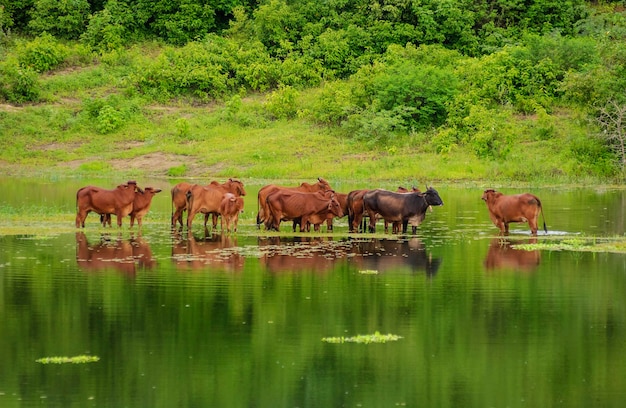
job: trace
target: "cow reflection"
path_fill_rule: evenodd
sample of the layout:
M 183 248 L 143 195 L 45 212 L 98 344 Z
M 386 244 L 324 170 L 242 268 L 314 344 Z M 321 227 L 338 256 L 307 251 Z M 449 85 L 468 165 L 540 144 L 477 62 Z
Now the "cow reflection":
M 123 239 L 120 233 L 116 238 L 112 238 L 110 234 L 102 234 L 99 242 L 90 244 L 84 232 L 76 232 L 76 257 L 77 263 L 80 269 L 91 272 L 110 270 L 120 271 L 130 275 L 134 275 L 138 269 L 148 269 L 152 268 L 156 265 L 156 261 L 153 257 L 149 244 L 139 236 L 131 235 L 131 239 Z
M 273 273 L 306 272 L 324 273 L 333 269 L 337 261 L 346 257 L 349 244 L 344 241 L 333 241 L 331 237 L 295 237 L 291 238 L 268 237 L 259 239 L 258 244 L 261 253 L 260 262 L 269 271 Z
M 410 238 L 401 240 L 385 239 L 378 239 L 358 240 L 353 242 L 350 261 L 360 270 L 368 270 L 380 273 L 388 271 L 399 271 L 408 269 L 411 273 L 424 272 L 427 277 L 433 277 L 437 272 L 441 263 L 441 258 L 435 258 L 427 252 L 423 243 L 417 238 Z
M 523 243 L 522 241 L 511 241 L 507 239 L 495 238 L 490 243 L 489 249 L 484 264 L 487 270 L 496 270 L 505 269 L 523 271 L 531 271 L 537 268 L 540 263 L 540 259 L 541 255 L 539 250 L 529 251 L 527 250 L 515 249 L 513 245 Z M 529 245 L 537 243 L 537 239 L 533 239 L 528 240 Z
M 172 258 L 178 268 L 190 270 L 202 270 L 217 269 L 229 271 L 242 271 L 244 264 L 244 256 L 240 254 L 237 248 L 237 241 L 236 237 L 228 234 L 215 232 L 211 233 L 206 229 L 203 237 L 197 238 L 190 232 L 184 235 L 177 233 L 173 233 L 172 254 Z

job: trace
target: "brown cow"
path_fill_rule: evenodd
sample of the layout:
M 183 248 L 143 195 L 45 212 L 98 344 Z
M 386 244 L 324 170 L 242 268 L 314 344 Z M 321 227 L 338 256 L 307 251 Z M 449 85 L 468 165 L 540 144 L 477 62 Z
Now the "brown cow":
M 231 221 L 233 224 L 233 232 L 237 231 L 238 220 L 239 218 L 239 213 L 243 212 L 244 201 L 242 197 L 235 195 L 231 193 L 226 193 L 223 198 L 219 208 L 219 213 L 221 216 L 221 228 L 223 232 L 225 223 L 226 225 L 226 231 L 230 233 L 231 225 Z
M 330 184 L 325 180 L 321 178 L 318 178 L 318 182 L 314 184 L 302 183 L 296 187 L 284 187 L 273 185 L 266 185 L 259 190 L 258 197 L 258 204 L 257 225 L 260 229 L 261 222 L 267 224 L 272 222 L 269 219 L 269 212 L 267 208 L 267 197 L 278 190 L 292 191 L 307 192 L 312 193 L 320 191 L 325 192 L 332 191 Z
M 339 203 L 332 192 L 324 193 L 320 192 L 314 193 L 306 193 L 295 191 L 278 190 L 268 196 L 266 200 L 270 216 L 266 222 L 266 229 L 272 229 L 279 231 L 280 222 L 284 220 L 293 220 L 297 218 L 301 218 L 300 232 L 304 232 L 310 217 L 323 211 L 328 211 L 338 217 L 342 217 L 343 213 Z
M 319 213 L 315 214 L 310 217 L 308 222 L 306 226 L 305 225 L 306 232 L 309 232 L 311 224 L 314 226 L 314 231 L 319 232 L 322 223 L 326 222 L 327 226 L 327 231 L 330 232 L 333 230 L 333 220 L 336 216 L 328 210 L 324 210 Z M 344 216 L 348 214 L 347 201 L 347 194 L 339 193 L 335 193 L 335 196 L 341 207 Z M 293 230 L 295 233 L 297 225 L 301 225 L 301 220 L 302 219 L 298 218 L 293 221 Z
M 191 184 L 186 182 L 181 182 L 172 188 L 171 192 L 172 204 L 172 209 L 171 226 L 175 227 L 177 220 L 182 228 L 183 225 L 183 212 L 187 210 L 187 200 L 186 195 L 195 184 Z M 217 181 L 213 181 L 205 187 L 223 188 L 224 192 L 228 192 L 240 196 L 245 196 L 246 193 L 242 181 L 230 178 L 225 183 L 221 184 Z M 214 214 L 214 225 L 216 225 L 216 217 Z M 205 218 L 205 226 L 207 222 Z M 208 214 L 204 216 L 207 218 Z
M 143 217 L 148 213 L 153 197 L 158 193 L 162 191 L 161 189 L 156 189 L 151 187 L 147 187 L 142 191 L 137 191 L 133 203 L 133 208 L 130 214 L 130 227 L 133 227 L 135 219 L 137 219 L 138 226 L 141 227 Z M 101 221 L 104 227 L 107 223 L 111 227 L 111 214 L 101 214 Z
M 185 182 L 181 182 L 173 187 L 171 190 L 172 208 L 171 224 L 172 228 L 175 227 L 177 220 L 182 228 L 183 225 L 183 213 L 186 209 L 187 203 L 186 194 L 193 185 L 193 184 Z
M 192 222 L 196 214 L 201 213 L 205 214 L 204 221 L 204 225 L 206 229 L 209 215 L 213 215 L 212 226 L 214 230 L 217 226 L 220 206 L 225 194 L 230 193 L 236 196 L 245 196 L 245 191 L 243 188 L 243 183 L 231 179 L 224 184 L 212 183 L 205 187 L 198 185 L 193 185 L 186 194 L 188 215 L 187 220 L 187 227 L 189 230 L 192 226 Z
M 525 271 L 529 272 L 535 269 L 539 266 L 541 259 L 541 254 L 539 250 L 528 250 L 516 249 L 511 241 L 500 238 L 495 238 L 490 243 L 487 255 L 483 264 L 487 270 L 499 270 L 510 269 L 518 271 Z M 537 244 L 537 238 L 528 239 L 528 244 Z M 522 244 L 521 240 L 518 244 Z
M 117 217 L 117 226 L 121 227 L 123 218 L 131 213 L 133 206 L 133 202 L 137 191 L 141 191 L 137 186 L 136 181 L 129 181 L 125 184 L 119 185 L 113 190 L 107 190 L 102 188 L 91 186 L 87 186 L 82 188 L 77 191 L 76 200 L 77 211 L 76 222 L 76 228 L 83 227 L 84 229 L 85 220 L 89 212 L 93 211 L 99 214 L 115 214 Z
M 513 195 L 505 195 L 492 189 L 486 189 L 483 194 L 482 199 L 487 205 L 492 222 L 499 228 L 502 235 L 509 235 L 509 223 L 514 222 L 529 223 L 532 235 L 537 235 L 538 227 L 538 218 L 540 211 L 543 217 L 542 205 L 538 197 L 528 193 Z M 547 234 L 547 229 L 544 216 L 543 228 Z
M 349 232 L 359 232 L 363 218 L 365 214 L 363 203 L 363 198 L 364 194 L 371 190 L 365 189 L 359 190 L 354 190 L 348 193 L 347 202 L 348 214 Z M 364 232 L 366 226 L 363 226 L 362 231 Z

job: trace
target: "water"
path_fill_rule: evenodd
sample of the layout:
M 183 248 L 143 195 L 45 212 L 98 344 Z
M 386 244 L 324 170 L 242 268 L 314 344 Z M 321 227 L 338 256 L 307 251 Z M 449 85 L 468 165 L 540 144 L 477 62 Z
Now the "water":
M 278 236 L 258 233 L 253 224 L 257 186 L 247 186 L 248 196 L 238 235 L 205 234 L 199 222 L 191 232 L 169 232 L 169 183 L 155 179 L 151 184 L 167 192 L 157 197 L 141 231 L 128 229 L 128 218 L 121 229 L 100 229 L 96 215 L 90 215 L 82 232 L 73 228 L 75 190 L 84 184 L 115 184 L 97 181 L 3 180 L 0 207 L 8 212 L 47 207 L 61 214 L 62 221 L 40 221 L 41 228 L 59 228 L 54 234 L 12 234 L 0 238 L 0 406 L 109 407 L 360 407 L 412 406 L 487 407 L 563 406 L 568 407 L 621 407 L 626 396 L 626 255 L 561 251 L 522 251 L 508 244 L 532 241 L 527 226 L 514 224 L 510 241 L 494 239 L 497 230 L 490 221 L 479 190 L 435 185 L 445 204 L 428 213 L 416 236 L 396 238 L 347 233 L 346 219 L 338 220 L 334 236 Z M 542 198 L 549 234 L 537 237 L 540 242 L 592 234 L 600 236 L 623 235 L 624 190 L 546 189 L 531 191 Z M 377 333 L 402 335 L 400 340 L 383 344 L 328 344 L 322 338 Z M 35 361 L 41 357 L 95 355 L 99 362 L 80 364 L 42 364 Z M 0 229 L 10 222 L 0 219 Z

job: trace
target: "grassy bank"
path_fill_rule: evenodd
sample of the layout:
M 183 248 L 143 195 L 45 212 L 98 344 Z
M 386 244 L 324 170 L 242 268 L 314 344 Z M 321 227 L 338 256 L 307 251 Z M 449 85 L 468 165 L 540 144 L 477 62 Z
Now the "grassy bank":
M 492 122 L 508 139 L 507 154 L 497 158 L 480 156 L 468 145 L 445 143 L 445 130 L 415 131 L 399 131 L 380 138 L 385 143 L 374 143 L 351 135 L 339 127 L 321 126 L 312 116 L 324 87 L 281 93 L 234 95 L 218 102 L 204 103 L 194 99 L 170 101 L 167 105 L 155 103 L 155 99 L 142 94 L 128 83 L 138 66 L 161 52 L 158 45 L 144 44 L 117 54 L 104 56 L 97 60 L 87 59 L 40 75 L 40 103 L 18 105 L 0 105 L 0 169 L 4 174 L 21 175 L 49 174 L 60 177 L 115 175 L 122 178 L 136 176 L 206 179 L 236 177 L 248 180 L 310 180 L 321 176 L 336 181 L 364 182 L 392 180 L 403 184 L 488 182 L 507 185 L 514 184 L 546 185 L 616 183 L 619 179 L 599 180 L 589 166 L 595 166 L 593 144 L 585 145 L 592 132 L 584 113 L 563 107 L 548 114 L 518 115 L 502 106 L 503 117 L 480 119 Z M 281 116 L 285 110 L 294 113 Z

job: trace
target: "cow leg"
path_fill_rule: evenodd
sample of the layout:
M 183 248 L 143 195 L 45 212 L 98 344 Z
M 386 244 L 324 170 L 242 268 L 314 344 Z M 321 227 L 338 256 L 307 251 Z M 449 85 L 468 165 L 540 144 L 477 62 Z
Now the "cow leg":
M 188 213 L 187 222 L 187 226 L 188 230 L 191 230 L 192 224 L 192 222 L 196 214 L 194 214 L 196 213 L 191 211 Z
M 80 211 L 77 213 L 76 220 L 76 228 L 84 228 L 85 226 L 85 220 L 87 216 L 88 212 Z
M 218 220 L 219 214 L 217 213 L 212 213 L 213 229 L 216 229 L 217 227 Z M 228 226 L 228 223 L 227 224 Z
M 402 221 L 402 234 L 406 234 L 408 229 L 408 219 Z
M 370 217 L 369 226 L 369 232 L 371 233 L 375 233 L 376 227 L 376 218 L 375 214 L 369 213 L 369 219 Z
M 417 226 L 412 226 L 412 234 L 415 235 L 417 231 Z
M 118 228 L 121 228 L 122 226 L 123 215 L 120 212 L 116 213 L 116 215 Z
M 308 232 L 309 230 L 309 222 L 307 217 L 303 216 L 300 220 L 300 232 Z

